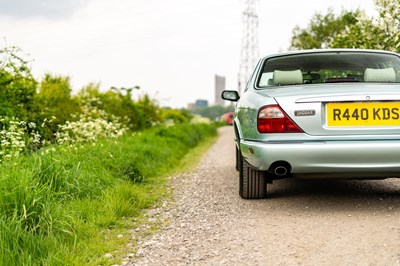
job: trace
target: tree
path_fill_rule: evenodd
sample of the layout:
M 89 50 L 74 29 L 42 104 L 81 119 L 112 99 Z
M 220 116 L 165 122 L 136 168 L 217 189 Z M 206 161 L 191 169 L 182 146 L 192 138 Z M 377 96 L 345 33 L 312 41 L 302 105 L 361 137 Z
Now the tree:
M 400 0 L 376 0 L 375 2 L 378 13 L 378 17 L 374 18 L 370 18 L 363 13 L 360 14 L 358 23 L 350 26 L 341 34 L 336 37 L 331 47 L 345 47 L 360 48 L 379 49 L 400 52 L 400 23 L 399 19 L 400 15 Z
M 145 94 L 139 97 L 137 101 L 133 101 L 132 91 L 141 89 L 137 86 L 129 88 L 122 88 L 113 87 L 109 90 L 105 92 L 101 92 L 99 89 L 99 85 L 93 84 L 88 84 L 78 95 L 79 98 L 88 97 L 95 100 L 92 104 L 108 113 L 110 115 L 116 116 L 120 118 L 122 123 L 132 130 L 140 130 L 151 127 L 155 123 L 160 122 L 159 109 L 155 101 Z
M 144 94 L 139 97 L 139 98 L 137 102 L 137 106 L 140 111 L 142 115 L 142 127 L 144 128 L 148 128 L 161 121 L 160 112 L 159 113 L 159 108 L 156 101 L 155 100 L 150 98 L 148 94 Z
M 326 15 L 324 15 L 317 13 L 313 16 L 307 28 L 301 28 L 297 26 L 293 29 L 291 41 L 291 45 L 290 49 L 308 49 L 325 48 L 329 48 L 334 41 L 336 36 L 341 33 L 344 32 L 346 28 L 357 23 L 360 12 L 359 10 L 355 11 L 347 11 L 343 10 L 340 15 L 335 15 L 331 9 L 329 9 Z
M 71 95 L 72 90 L 69 77 L 57 76 L 47 73 L 44 77 L 40 84 L 39 91 L 36 96 L 36 99 L 41 111 L 48 117 L 54 116 L 61 123 L 71 119 L 71 114 L 77 113 L 78 107 L 77 101 L 72 98 Z
M 171 122 L 175 124 L 184 123 L 188 123 L 193 117 L 189 110 L 185 109 L 179 109 L 181 110 L 168 108 L 164 108 L 160 110 L 161 112 L 161 120 L 168 123 L 169 122 Z
M 350 11 L 344 11 L 338 16 L 334 15 L 331 9 L 326 15 L 317 14 L 312 18 L 308 27 L 304 29 L 297 26 L 294 28 L 291 43 L 291 49 L 331 48 L 352 48 L 379 49 L 400 52 L 400 22 L 398 18 L 400 17 L 400 0 L 375 0 L 375 4 L 378 12 L 378 17 L 369 17 L 363 12 L 359 10 L 354 12 Z
M 72 98 L 71 94 L 72 90 L 69 77 L 58 76 L 47 73 L 40 83 L 38 91 L 35 97 L 35 103 L 36 109 L 33 113 L 30 119 L 31 120 L 43 125 L 40 129 L 43 137 L 48 140 L 54 140 L 54 134 L 58 129 L 58 125 L 74 119 L 73 115 L 77 113 L 79 110 L 78 102 Z M 47 121 L 49 123 L 44 123 L 43 121 Z
M 37 82 L 33 77 L 30 69 L 28 66 L 28 61 L 23 59 L 23 56 L 27 56 L 22 51 L 22 50 L 16 47 L 7 47 L 0 50 L 0 116 L 13 116 L 18 117 L 21 119 L 25 119 L 31 112 L 34 106 L 33 103 L 33 99 L 36 92 Z

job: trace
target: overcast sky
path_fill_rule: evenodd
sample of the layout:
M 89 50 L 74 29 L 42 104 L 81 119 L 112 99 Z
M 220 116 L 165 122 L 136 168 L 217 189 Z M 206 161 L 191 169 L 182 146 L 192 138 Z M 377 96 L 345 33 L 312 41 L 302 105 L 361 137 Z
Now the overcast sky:
M 40 80 L 46 72 L 71 77 L 73 87 L 75 92 L 91 82 L 100 82 L 102 91 L 114 87 L 127 87 L 140 86 L 142 93 L 147 92 L 164 106 L 183 107 L 197 99 L 207 99 L 210 103 L 214 103 L 214 74 L 226 76 L 228 89 L 237 89 L 237 75 L 239 67 L 240 45 L 242 31 L 241 15 L 245 0 L 77 0 L 0 0 L 0 47 L 7 45 L 21 47 L 34 60 L 31 65 L 35 77 Z M 258 0 L 260 55 L 284 51 L 289 47 L 292 29 L 297 25 L 305 27 L 315 12 L 326 12 L 330 6 L 338 13 L 343 9 L 352 10 L 359 8 L 366 10 L 368 14 L 373 14 L 374 7 L 373 0 L 311 0 L 307 1 L 279 0 Z

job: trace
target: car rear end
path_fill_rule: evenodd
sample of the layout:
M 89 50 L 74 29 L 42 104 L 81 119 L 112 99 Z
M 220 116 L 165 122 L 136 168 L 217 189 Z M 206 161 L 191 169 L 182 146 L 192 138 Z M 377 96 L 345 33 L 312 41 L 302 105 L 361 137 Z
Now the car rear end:
M 373 51 L 337 50 L 326 50 L 266 58 L 259 68 L 253 84 L 238 102 L 236 111 L 239 145 L 243 158 L 255 169 L 268 172 L 270 178 L 293 176 L 301 178 L 380 178 L 400 176 L 400 86 L 399 81 L 400 61 L 397 54 Z

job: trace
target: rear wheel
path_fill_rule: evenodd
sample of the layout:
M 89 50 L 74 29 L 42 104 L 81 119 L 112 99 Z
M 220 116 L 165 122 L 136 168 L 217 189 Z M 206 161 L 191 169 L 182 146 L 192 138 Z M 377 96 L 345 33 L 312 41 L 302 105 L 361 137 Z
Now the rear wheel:
M 244 160 L 239 151 L 239 158 L 240 156 L 239 165 L 239 193 L 242 198 L 247 199 L 261 199 L 266 197 L 266 189 L 267 187 L 265 173 L 254 169 Z
M 238 172 L 240 169 L 240 165 L 239 167 L 240 162 L 238 161 L 240 161 L 240 157 L 239 153 L 240 153 L 239 149 L 237 147 L 235 148 L 236 152 L 236 165 L 235 167 Z

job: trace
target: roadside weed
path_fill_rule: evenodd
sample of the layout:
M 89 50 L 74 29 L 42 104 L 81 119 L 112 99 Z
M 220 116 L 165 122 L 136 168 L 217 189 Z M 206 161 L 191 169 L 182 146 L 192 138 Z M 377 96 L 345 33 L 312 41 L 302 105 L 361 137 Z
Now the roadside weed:
M 185 154 L 202 141 L 216 134 L 215 126 L 201 124 L 154 128 L 138 134 L 126 134 L 118 139 L 108 138 L 100 138 L 94 143 L 81 144 L 75 147 L 68 148 L 56 146 L 43 153 L 39 152 L 13 158 L 0 164 L 0 265 L 90 265 L 109 264 L 103 255 L 114 250 L 119 245 L 124 245 L 124 239 L 117 238 L 115 234 L 126 231 L 133 226 L 134 217 L 140 217 L 143 209 L 148 208 L 167 195 L 166 184 L 166 175 L 176 170 Z

